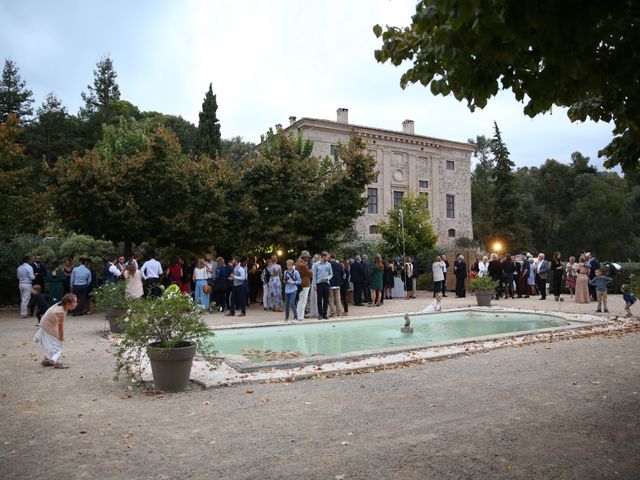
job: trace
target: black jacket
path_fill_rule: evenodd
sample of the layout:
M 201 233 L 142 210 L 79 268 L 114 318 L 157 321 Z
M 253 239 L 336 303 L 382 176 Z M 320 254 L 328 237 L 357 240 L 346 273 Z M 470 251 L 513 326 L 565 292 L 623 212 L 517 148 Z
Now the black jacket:
M 332 260 L 330 263 L 332 271 L 332 277 L 329 282 L 330 287 L 340 287 L 342 283 L 342 274 L 343 268 L 341 264 L 336 260 Z
M 364 279 L 364 271 L 363 266 L 361 262 L 355 261 L 351 266 L 350 270 L 351 280 L 354 284 L 359 284 L 363 283 Z

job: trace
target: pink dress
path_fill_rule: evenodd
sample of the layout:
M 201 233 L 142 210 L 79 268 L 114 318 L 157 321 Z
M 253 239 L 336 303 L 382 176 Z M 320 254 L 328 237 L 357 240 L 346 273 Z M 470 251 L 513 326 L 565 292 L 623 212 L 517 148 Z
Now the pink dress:
M 575 292 L 575 299 L 576 303 L 589 303 L 588 280 L 588 275 L 589 269 L 584 264 L 580 263 L 577 269 L 578 273 L 576 281 Z

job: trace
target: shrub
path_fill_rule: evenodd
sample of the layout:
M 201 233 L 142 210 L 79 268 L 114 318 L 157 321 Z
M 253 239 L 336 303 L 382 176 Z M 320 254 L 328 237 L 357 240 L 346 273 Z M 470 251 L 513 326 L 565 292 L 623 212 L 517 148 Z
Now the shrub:
M 417 279 L 417 290 L 425 290 L 429 291 L 433 290 L 434 283 L 433 280 L 433 275 L 431 271 L 429 271 L 419 275 Z
M 491 280 L 491 278 L 487 276 L 479 276 L 469 281 L 469 288 L 474 291 L 485 290 L 493 290 L 497 287 L 499 282 Z
M 103 261 L 114 253 L 115 247 L 113 243 L 103 240 L 97 240 L 90 236 L 86 235 L 73 235 L 64 241 L 60 247 L 60 255 L 63 257 L 70 257 L 76 260 L 82 257 L 89 258 L 97 265 L 102 265 Z

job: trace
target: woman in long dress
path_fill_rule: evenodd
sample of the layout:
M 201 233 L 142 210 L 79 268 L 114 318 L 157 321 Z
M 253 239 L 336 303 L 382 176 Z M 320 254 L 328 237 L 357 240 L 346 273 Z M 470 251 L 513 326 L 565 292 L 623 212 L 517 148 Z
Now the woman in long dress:
M 40 343 L 43 350 L 44 357 L 40 364 L 45 367 L 52 366 L 59 369 L 65 369 L 69 367 L 61 363 L 60 359 L 62 355 L 64 338 L 64 321 L 68 312 L 74 310 L 77 306 L 78 301 L 76 295 L 71 293 L 64 295 L 61 301 L 47 310 L 40 321 L 40 327 L 34 338 L 34 343 Z
M 589 294 L 588 287 L 589 277 L 588 279 L 589 272 L 589 268 L 586 262 L 586 258 L 583 256 L 581 256 L 578 263 L 577 268 L 577 274 L 575 292 L 575 299 L 576 303 L 589 303 Z
M 576 269 L 577 267 L 574 256 L 571 256 L 568 263 L 566 267 L 566 286 L 570 293 L 570 298 L 574 297 L 574 293 L 576 286 L 576 282 L 577 276 Z
M 564 274 L 564 268 L 561 260 L 561 256 L 560 252 L 556 252 L 551 263 L 552 282 L 551 289 L 555 297 L 555 301 L 559 301 L 560 296 L 561 292 L 562 279 Z
M 372 306 L 380 306 L 382 301 L 383 284 L 384 270 L 384 265 L 380 255 L 376 254 L 372 271 L 371 280 L 371 288 L 373 292 Z
M 282 296 L 282 269 L 278 262 L 277 256 L 273 255 L 271 258 L 272 262 L 268 267 L 270 275 L 269 282 L 269 287 L 268 302 L 270 308 L 278 312 L 282 312 L 283 299 Z
M 389 261 L 388 266 L 385 268 L 383 281 L 384 285 L 384 299 L 392 299 L 392 292 L 394 287 L 395 281 L 395 264 L 393 261 Z
M 53 261 L 51 267 L 47 272 L 47 279 L 46 277 L 48 293 L 51 297 L 57 301 L 61 300 L 64 294 L 64 287 L 65 279 L 63 271 L 59 266 L 58 261 Z
M 141 274 L 134 261 L 129 261 L 126 269 L 123 274 L 126 282 L 125 291 L 125 298 L 134 300 L 141 298 L 144 294 L 144 289 Z

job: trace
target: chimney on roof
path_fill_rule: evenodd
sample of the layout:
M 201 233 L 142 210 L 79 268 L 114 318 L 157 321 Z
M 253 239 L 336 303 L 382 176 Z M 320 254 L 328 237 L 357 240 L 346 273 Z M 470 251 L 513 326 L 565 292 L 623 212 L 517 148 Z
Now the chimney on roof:
M 296 116 L 291 116 L 289 117 L 290 125 L 293 125 L 295 122 L 297 118 Z
M 339 123 L 348 124 L 348 109 L 346 108 L 338 108 L 337 111 L 337 122 Z
M 275 127 L 276 127 L 276 131 L 281 131 L 282 129 L 282 124 L 276 124 Z
M 405 119 L 402 124 L 403 129 L 403 133 L 410 134 L 414 135 L 414 121 L 409 119 Z

